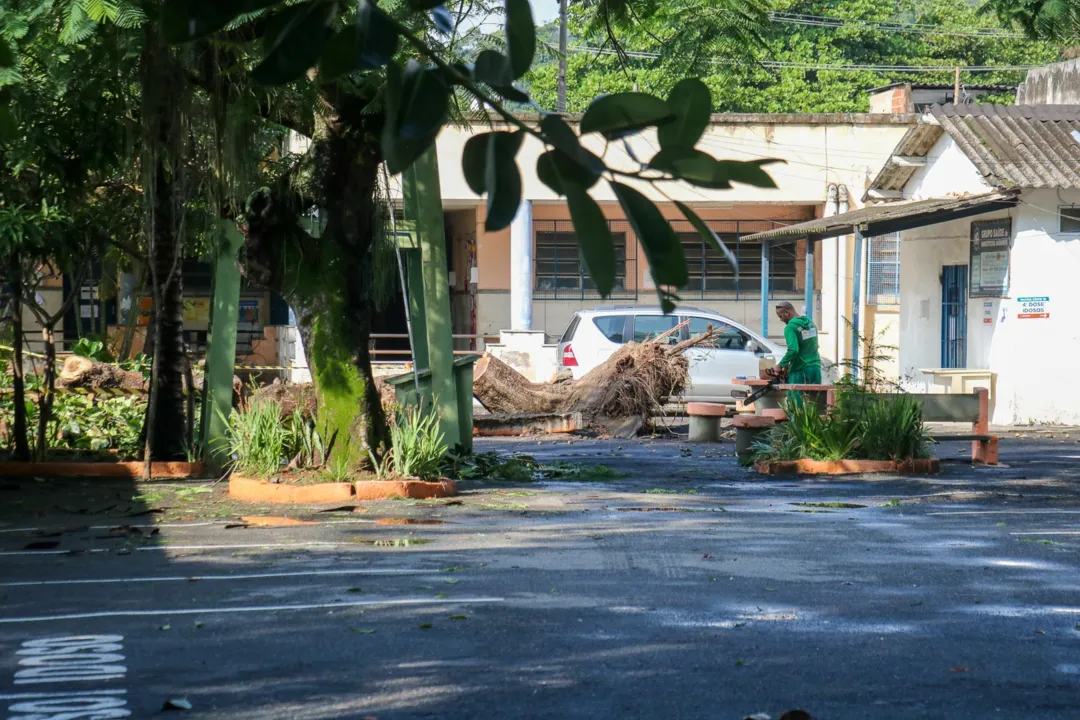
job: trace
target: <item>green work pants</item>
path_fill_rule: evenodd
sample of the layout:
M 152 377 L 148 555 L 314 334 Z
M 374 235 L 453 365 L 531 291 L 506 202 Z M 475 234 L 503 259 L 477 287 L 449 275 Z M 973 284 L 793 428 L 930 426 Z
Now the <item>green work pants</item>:
M 821 368 L 819 364 L 818 365 L 805 366 L 801 369 L 789 371 L 786 383 L 791 384 L 822 384 Z M 802 401 L 802 393 L 795 391 L 789 391 L 787 398 L 790 404 L 794 407 L 800 406 Z

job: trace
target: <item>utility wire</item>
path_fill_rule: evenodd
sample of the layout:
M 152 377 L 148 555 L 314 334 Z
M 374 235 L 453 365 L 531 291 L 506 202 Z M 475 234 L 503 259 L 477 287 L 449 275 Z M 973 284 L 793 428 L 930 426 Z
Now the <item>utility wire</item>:
M 849 27 L 884 32 L 967 37 L 982 37 L 1000 39 L 1025 39 L 1025 35 L 997 28 L 959 27 L 920 23 L 908 23 L 844 18 L 798 13 L 770 12 L 770 19 L 775 23 L 791 24 L 816 27 L 843 28 Z
M 938 73 L 954 71 L 957 65 L 947 64 L 938 66 L 920 65 L 852 64 L 832 64 L 792 61 L 763 60 L 757 61 L 732 58 L 717 58 L 710 61 L 716 65 L 726 66 L 737 65 L 754 65 L 772 69 L 802 69 L 848 71 L 902 72 L 919 73 Z M 1003 65 L 999 66 L 958 66 L 962 72 L 973 72 L 1026 71 L 1040 66 L 1032 65 Z M 608 48 L 585 46 L 568 47 L 568 53 L 580 53 L 610 55 L 618 56 L 620 53 Z M 623 50 L 622 56 L 639 59 L 660 59 L 661 53 Z

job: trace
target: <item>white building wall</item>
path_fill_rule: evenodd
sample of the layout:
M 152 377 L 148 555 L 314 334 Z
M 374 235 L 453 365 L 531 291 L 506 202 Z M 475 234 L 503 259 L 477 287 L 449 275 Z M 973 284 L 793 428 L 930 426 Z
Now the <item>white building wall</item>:
M 1009 299 L 1002 299 L 998 305 L 989 357 L 991 369 L 998 373 L 995 423 L 1043 423 L 1080 424 L 1080 385 L 1074 382 L 1080 350 L 1080 327 L 1073 309 L 1080 305 L 1080 235 L 1059 233 L 1057 209 L 1060 205 L 1080 204 L 1080 191 L 1033 190 L 1025 192 L 1015 216 Z M 1048 319 L 1019 319 L 1017 297 L 1050 297 Z
M 1080 425 L 1080 384 L 1053 381 L 1075 375 L 1075 359 L 1080 353 L 1080 326 L 1070 312 L 1080 301 L 1080 235 L 1059 234 L 1057 212 L 1059 205 L 1080 204 L 1080 191 L 1032 190 L 1025 192 L 1018 208 L 902 232 L 901 258 L 900 371 L 913 389 L 932 390 L 928 378 L 919 371 L 941 367 L 941 267 L 970 264 L 970 222 L 1011 216 L 1013 223 L 1013 244 L 1010 260 L 1010 288 L 1007 298 L 968 298 L 967 368 L 988 369 L 995 374 L 993 423 L 998 424 L 1049 423 Z M 1020 297 L 1050 297 L 1049 319 L 1018 319 Z M 990 324 L 983 322 L 988 310 L 983 304 L 989 303 Z M 962 179 L 954 166 L 949 171 Z
M 904 187 L 905 199 L 926 199 L 988 192 L 992 190 L 968 158 L 949 135 L 943 134 L 929 151 L 926 158 L 926 165 L 917 169 Z

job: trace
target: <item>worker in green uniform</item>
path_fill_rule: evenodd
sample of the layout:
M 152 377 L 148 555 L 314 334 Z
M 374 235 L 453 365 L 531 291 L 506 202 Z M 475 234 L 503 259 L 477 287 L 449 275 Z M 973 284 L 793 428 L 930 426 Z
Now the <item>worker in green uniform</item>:
M 776 314 L 785 325 L 784 335 L 787 347 L 787 351 L 777 366 L 787 372 L 787 382 L 791 384 L 821 384 L 822 380 L 820 355 L 818 349 L 818 331 L 812 320 L 808 316 L 797 315 L 795 308 L 789 301 L 776 304 Z M 801 400 L 801 393 L 791 393 L 788 398 L 797 405 Z

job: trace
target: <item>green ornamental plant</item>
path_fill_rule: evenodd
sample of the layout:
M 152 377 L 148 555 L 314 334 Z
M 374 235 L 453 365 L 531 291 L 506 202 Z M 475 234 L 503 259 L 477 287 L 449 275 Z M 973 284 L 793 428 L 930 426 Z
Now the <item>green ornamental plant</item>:
M 390 427 L 392 448 L 390 452 L 394 475 L 401 477 L 415 477 L 426 480 L 439 478 L 441 464 L 448 450 L 443 434 L 440 429 L 436 406 L 433 402 L 428 409 L 420 406 L 399 410 Z
M 922 421 L 921 405 L 912 397 L 903 393 L 873 394 L 851 385 L 841 385 L 835 403 L 826 414 L 820 414 L 814 403 L 787 404 L 788 421 L 774 428 L 754 444 L 754 461 L 767 461 L 808 459 L 826 461 L 849 459 L 890 460 L 901 461 L 929 457 L 930 440 Z

